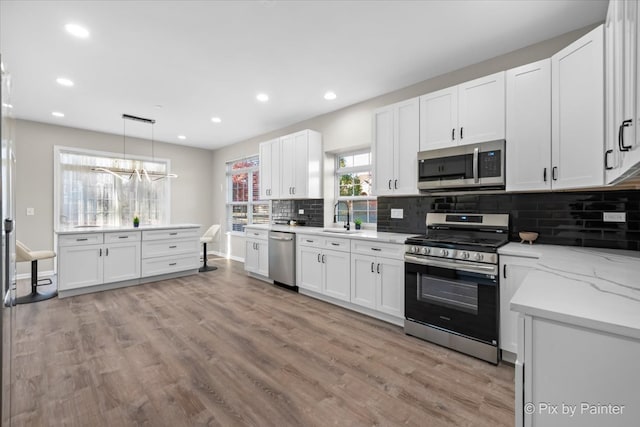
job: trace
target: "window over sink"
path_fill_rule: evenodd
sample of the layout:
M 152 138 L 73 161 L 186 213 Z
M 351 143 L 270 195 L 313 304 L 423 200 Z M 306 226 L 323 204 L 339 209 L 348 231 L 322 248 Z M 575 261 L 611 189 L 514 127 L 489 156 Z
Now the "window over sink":
M 260 200 L 259 157 L 258 155 L 248 157 L 227 162 L 226 166 L 227 172 L 227 230 L 234 232 L 244 232 L 245 225 L 254 224 L 269 224 L 269 219 L 270 209 L 269 200 Z
M 364 223 L 377 224 L 377 202 L 376 197 L 372 196 L 372 159 L 370 150 L 359 150 L 338 154 L 336 156 L 336 163 L 335 167 L 336 173 L 335 180 L 336 186 L 335 193 L 337 201 L 342 200 L 346 201 L 350 204 L 352 213 L 352 221 L 359 219 Z M 340 212 L 336 218 L 337 221 L 346 221 L 346 212 Z

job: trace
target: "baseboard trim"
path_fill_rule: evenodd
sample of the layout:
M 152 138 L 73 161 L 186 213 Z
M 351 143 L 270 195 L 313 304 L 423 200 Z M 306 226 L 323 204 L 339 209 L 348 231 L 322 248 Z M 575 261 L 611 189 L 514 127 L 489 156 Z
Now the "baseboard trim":
M 229 256 L 225 253 L 224 253 L 217 251 L 207 251 L 208 256 L 209 255 L 213 255 L 221 257 L 226 259 L 230 259 L 236 261 L 244 263 L 245 259 L 241 257 L 230 255 Z

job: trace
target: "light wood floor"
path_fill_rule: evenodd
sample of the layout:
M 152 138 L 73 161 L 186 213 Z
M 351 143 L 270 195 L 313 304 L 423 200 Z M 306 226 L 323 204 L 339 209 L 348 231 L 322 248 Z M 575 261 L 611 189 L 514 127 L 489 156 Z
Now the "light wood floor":
M 402 329 L 247 277 L 237 261 L 214 260 L 219 270 L 189 277 L 94 294 L 18 306 L 14 369 L 13 421 L 15 426 L 190 426 L 194 425 L 313 426 L 417 425 L 422 426 L 512 426 L 514 417 L 514 369 L 504 364 L 498 367 L 402 334 Z

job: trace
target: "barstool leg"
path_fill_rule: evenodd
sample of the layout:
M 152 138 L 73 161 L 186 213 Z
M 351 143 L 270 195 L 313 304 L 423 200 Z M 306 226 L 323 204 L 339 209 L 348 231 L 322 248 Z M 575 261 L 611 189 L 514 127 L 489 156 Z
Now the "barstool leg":
M 199 272 L 215 271 L 218 268 L 214 266 L 209 266 L 207 263 L 208 259 L 207 252 L 207 244 L 205 241 L 203 244 L 203 264 L 201 268 L 200 267 Z
M 20 297 L 16 298 L 16 304 L 23 304 L 36 302 L 45 300 L 53 298 L 57 296 L 57 288 L 50 291 L 44 291 L 38 292 L 37 289 L 38 278 L 37 280 L 38 273 L 37 264 L 37 260 L 33 260 L 31 266 L 31 293 Z

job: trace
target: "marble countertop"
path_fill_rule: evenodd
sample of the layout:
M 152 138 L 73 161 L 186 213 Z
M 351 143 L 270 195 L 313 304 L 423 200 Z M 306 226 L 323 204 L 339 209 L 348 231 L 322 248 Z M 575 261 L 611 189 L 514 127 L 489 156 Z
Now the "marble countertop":
M 161 230 L 166 229 L 177 229 L 196 228 L 200 228 L 201 224 L 169 224 L 165 225 L 140 225 L 140 227 L 136 228 L 132 226 L 90 226 L 84 227 L 80 226 L 66 227 L 62 227 L 55 230 L 55 233 L 60 235 L 67 234 L 74 234 L 97 233 L 112 232 L 135 231 Z
M 538 262 L 527 275 L 511 301 L 511 309 L 525 314 L 630 337 L 640 340 L 640 252 L 547 245 L 524 245 L 516 243 L 510 243 L 499 249 L 499 254 L 539 258 Z
M 340 232 L 327 232 L 326 228 L 303 226 L 271 225 L 265 224 L 247 226 L 246 228 L 251 229 L 269 230 L 287 232 L 301 234 L 311 234 L 362 240 L 367 240 L 391 243 L 399 243 L 403 244 L 408 237 L 414 236 L 417 234 L 409 234 L 385 232 L 378 232 L 374 230 L 364 229 L 357 232 L 346 233 Z M 343 230 L 338 227 L 337 230 Z

